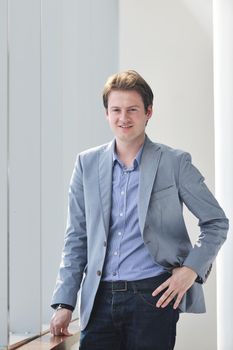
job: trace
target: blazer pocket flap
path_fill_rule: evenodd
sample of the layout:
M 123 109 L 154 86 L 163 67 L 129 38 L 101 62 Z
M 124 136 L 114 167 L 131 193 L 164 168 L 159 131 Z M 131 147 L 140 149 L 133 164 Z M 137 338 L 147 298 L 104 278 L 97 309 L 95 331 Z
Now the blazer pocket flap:
M 153 200 L 160 199 L 176 193 L 177 193 L 177 189 L 175 185 L 170 185 L 172 186 L 169 186 L 165 188 L 161 189 L 157 191 L 153 191 L 151 195 L 151 200 L 153 197 Z

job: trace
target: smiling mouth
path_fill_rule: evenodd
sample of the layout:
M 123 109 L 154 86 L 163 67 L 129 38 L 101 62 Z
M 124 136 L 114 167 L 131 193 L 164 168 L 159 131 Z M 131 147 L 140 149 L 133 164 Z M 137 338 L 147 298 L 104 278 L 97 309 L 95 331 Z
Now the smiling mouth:
M 119 125 L 119 127 L 126 129 L 127 128 L 131 128 L 133 126 L 131 125 Z

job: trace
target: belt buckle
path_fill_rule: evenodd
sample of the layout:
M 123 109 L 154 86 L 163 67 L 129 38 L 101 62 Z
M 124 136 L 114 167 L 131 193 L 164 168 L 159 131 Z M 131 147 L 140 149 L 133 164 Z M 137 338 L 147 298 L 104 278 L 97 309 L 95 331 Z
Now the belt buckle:
M 114 281 L 112 284 L 112 291 L 115 292 L 120 292 L 127 291 L 127 281 L 119 281 L 120 283 L 124 283 L 124 287 L 122 288 L 114 288 Z

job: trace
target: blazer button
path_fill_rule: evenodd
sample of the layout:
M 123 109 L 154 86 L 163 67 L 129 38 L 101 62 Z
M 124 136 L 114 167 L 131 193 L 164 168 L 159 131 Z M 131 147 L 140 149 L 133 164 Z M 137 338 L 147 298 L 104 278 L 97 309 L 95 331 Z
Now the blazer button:
M 101 276 L 101 271 L 99 269 L 97 272 L 98 277 L 99 276 Z
M 105 248 L 107 246 L 107 242 L 105 240 L 103 244 L 104 246 Z

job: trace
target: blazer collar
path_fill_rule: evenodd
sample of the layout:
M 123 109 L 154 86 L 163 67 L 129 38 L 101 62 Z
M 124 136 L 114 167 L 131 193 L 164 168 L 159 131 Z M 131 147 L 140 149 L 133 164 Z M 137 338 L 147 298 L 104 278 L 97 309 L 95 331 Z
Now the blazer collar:
M 102 206 L 102 212 L 104 224 L 106 235 L 107 236 L 109 231 L 110 217 L 111 206 L 112 186 L 112 170 L 114 146 L 115 144 L 114 140 L 108 144 L 107 145 L 100 154 L 99 157 L 99 179 L 100 197 L 101 201 L 100 205 Z
M 145 142 L 142 155 L 140 167 L 139 190 L 138 200 L 138 204 L 139 226 L 142 234 L 143 234 L 149 203 L 152 189 L 156 176 L 161 155 L 161 148 L 159 144 L 154 143 L 146 136 Z

